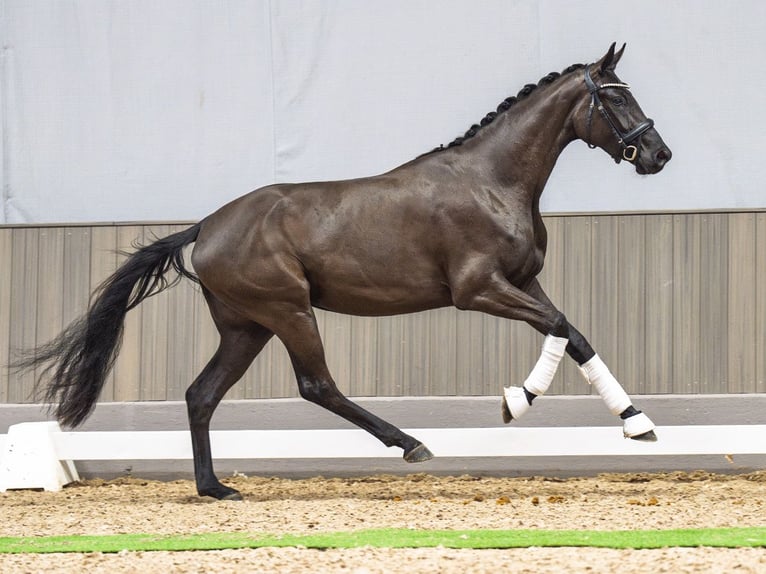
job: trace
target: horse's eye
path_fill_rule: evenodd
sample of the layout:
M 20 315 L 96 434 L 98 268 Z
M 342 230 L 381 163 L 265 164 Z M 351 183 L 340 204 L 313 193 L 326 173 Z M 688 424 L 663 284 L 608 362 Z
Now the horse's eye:
M 625 104 L 625 99 L 619 96 L 618 96 L 611 99 L 612 103 L 616 106 L 621 106 Z

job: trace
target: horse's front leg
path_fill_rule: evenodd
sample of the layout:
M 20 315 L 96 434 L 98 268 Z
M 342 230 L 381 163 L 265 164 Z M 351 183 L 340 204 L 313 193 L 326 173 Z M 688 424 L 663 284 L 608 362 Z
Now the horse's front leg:
M 559 363 L 564 355 L 569 343 L 569 324 L 564 315 L 553 306 L 532 296 L 527 292 L 511 284 L 501 272 L 495 271 L 486 275 L 468 276 L 454 282 L 452 290 L 454 304 L 459 308 L 479 311 L 510 319 L 525 321 L 546 336 L 540 357 L 521 387 L 508 387 L 504 389 L 503 418 L 505 422 L 520 418 L 531 407 L 533 399 L 547 391 L 555 375 Z
M 636 440 L 649 441 L 656 441 L 655 426 L 648 416 L 633 406 L 631 399 L 600 357 L 595 352 L 583 335 L 573 326 L 569 323 L 568 328 L 569 339 L 565 351 L 578 363 L 580 371 L 587 382 L 594 387 L 605 403 L 612 414 L 620 416 L 623 421 L 623 431 L 625 436 Z M 551 307 L 555 308 L 535 278 L 527 290 L 532 297 Z

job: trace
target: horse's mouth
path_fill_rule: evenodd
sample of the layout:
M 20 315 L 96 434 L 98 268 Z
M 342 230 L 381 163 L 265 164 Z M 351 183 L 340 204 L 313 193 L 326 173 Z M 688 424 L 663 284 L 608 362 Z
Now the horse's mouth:
M 643 175 L 652 175 L 660 172 L 664 168 L 664 164 L 653 164 L 649 166 L 644 165 L 640 160 L 635 163 L 635 169 L 638 174 Z

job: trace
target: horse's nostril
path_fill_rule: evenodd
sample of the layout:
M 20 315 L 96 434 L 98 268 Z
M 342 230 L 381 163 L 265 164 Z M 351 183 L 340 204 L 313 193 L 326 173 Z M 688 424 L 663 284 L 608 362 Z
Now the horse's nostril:
M 672 156 L 672 154 L 668 148 L 662 148 L 657 152 L 655 157 L 658 162 L 662 162 L 664 163 L 670 160 Z

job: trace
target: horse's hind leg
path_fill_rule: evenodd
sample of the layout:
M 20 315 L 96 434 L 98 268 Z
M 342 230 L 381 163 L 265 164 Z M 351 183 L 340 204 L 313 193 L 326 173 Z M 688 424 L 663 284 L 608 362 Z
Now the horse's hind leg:
M 595 352 L 584 336 L 573 326 L 569 323 L 569 340 L 565 351 L 577 362 L 586 381 L 594 387 L 614 415 L 619 415 L 623 421 L 623 431 L 625 436 L 635 440 L 650 441 L 657 441 L 653 423 L 644 413 L 633 406 L 630 398 L 602 360 Z M 536 279 L 527 291 L 534 297 L 545 304 L 555 308 Z
M 404 450 L 403 458 L 408 462 L 421 462 L 431 459 L 433 455 L 420 441 L 404 433 L 396 427 L 365 410 L 346 398 L 338 389 L 327 368 L 322 343 L 312 310 L 308 308 L 295 310 L 282 319 L 276 333 L 286 346 L 294 368 L 300 393 L 302 397 L 325 408 L 360 427 L 373 435 L 387 446 L 398 446 Z
M 240 379 L 254 359 L 273 335 L 272 332 L 255 323 L 226 324 L 216 313 L 215 304 L 207 297 L 221 336 L 219 347 L 215 354 L 200 374 L 186 392 L 186 399 L 192 442 L 196 485 L 199 494 L 225 500 L 242 500 L 239 492 L 220 483 L 214 472 L 209 433 L 209 425 L 214 411 L 227 391 Z

